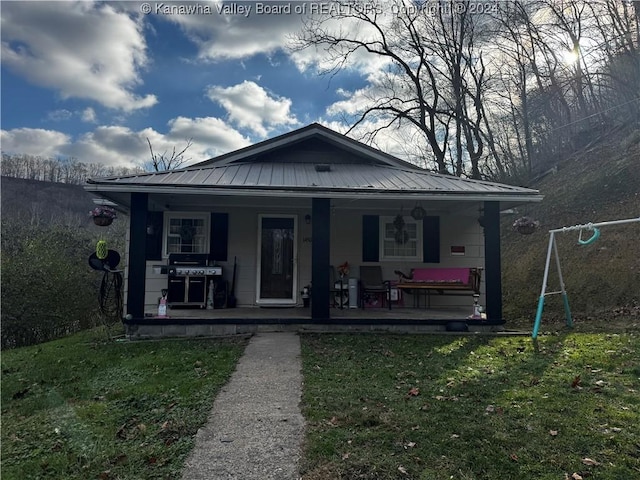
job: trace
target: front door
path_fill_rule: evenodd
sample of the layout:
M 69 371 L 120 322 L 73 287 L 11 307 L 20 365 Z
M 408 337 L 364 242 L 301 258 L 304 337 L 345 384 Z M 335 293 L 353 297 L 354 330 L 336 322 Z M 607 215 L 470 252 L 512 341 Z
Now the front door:
M 258 250 L 257 303 L 263 305 L 296 305 L 297 263 L 297 244 L 296 240 L 297 220 L 296 216 L 290 215 L 275 216 L 265 215 L 259 215 Z

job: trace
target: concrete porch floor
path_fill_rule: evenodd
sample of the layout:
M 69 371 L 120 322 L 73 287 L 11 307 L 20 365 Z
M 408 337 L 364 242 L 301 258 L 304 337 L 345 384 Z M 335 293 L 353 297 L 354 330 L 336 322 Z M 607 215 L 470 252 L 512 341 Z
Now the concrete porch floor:
M 231 319 L 243 319 L 266 320 L 281 319 L 311 321 L 311 309 L 299 307 L 245 307 L 216 309 L 184 308 L 168 308 L 168 317 L 175 320 L 184 319 L 208 319 L 212 320 Z M 364 309 L 336 308 L 330 308 L 330 318 L 334 320 L 373 319 L 381 320 L 385 319 L 390 320 L 444 320 L 465 319 L 471 312 L 469 308 L 454 307 L 442 308 L 421 308 L 395 307 L 390 310 L 386 308 L 368 308 Z M 150 310 L 145 313 L 145 317 L 156 317 L 158 311 Z
M 384 309 L 380 308 L 354 309 L 330 308 L 330 318 L 322 321 L 311 320 L 311 308 L 278 308 L 241 307 L 232 309 L 168 308 L 168 317 L 157 317 L 155 311 L 148 311 L 144 318 L 125 320 L 127 335 L 131 338 L 150 338 L 157 337 L 230 335 L 280 331 L 313 332 L 379 332 L 402 333 L 422 333 L 452 331 L 492 332 L 504 330 L 502 324 L 492 324 L 480 319 L 469 319 L 470 312 L 468 308 L 400 308 Z

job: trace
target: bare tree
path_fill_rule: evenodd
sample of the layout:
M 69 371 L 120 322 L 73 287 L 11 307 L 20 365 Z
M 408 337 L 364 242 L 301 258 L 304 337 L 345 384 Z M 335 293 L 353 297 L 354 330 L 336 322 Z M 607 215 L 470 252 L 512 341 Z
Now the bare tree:
M 0 163 L 3 176 L 60 183 L 77 184 L 82 184 L 89 178 L 93 178 L 120 175 L 120 176 L 138 173 L 144 170 L 137 168 L 107 166 L 99 163 L 85 163 L 73 158 L 42 158 L 24 154 L 9 154 L 3 153 Z
M 480 174 L 479 162 L 483 154 L 483 136 L 480 131 L 484 128 L 482 103 L 485 80 L 485 69 L 479 49 L 476 45 L 476 25 L 480 18 L 471 14 L 472 8 L 461 9 L 461 16 L 444 9 L 432 12 L 427 1 L 422 7 L 410 8 L 401 0 L 377 4 L 380 9 L 352 2 L 338 2 L 340 7 L 330 15 L 307 20 L 294 48 L 300 50 L 319 47 L 328 53 L 326 59 L 329 66 L 323 73 L 335 73 L 363 54 L 385 65 L 384 70 L 377 74 L 361 108 L 353 117 L 350 133 L 367 120 L 378 125 L 362 139 L 372 142 L 380 131 L 391 128 L 411 127 L 421 133 L 425 157 L 432 162 L 438 172 L 479 178 Z M 471 2 L 461 1 L 468 6 Z
M 178 168 L 188 160 L 184 156 L 186 152 L 193 144 L 192 139 L 186 140 L 186 145 L 182 150 L 178 151 L 174 145 L 170 155 L 168 155 L 166 149 L 161 155 L 154 152 L 151 141 L 147 137 L 147 144 L 148 142 L 151 158 L 150 166 L 155 172 L 174 169 Z

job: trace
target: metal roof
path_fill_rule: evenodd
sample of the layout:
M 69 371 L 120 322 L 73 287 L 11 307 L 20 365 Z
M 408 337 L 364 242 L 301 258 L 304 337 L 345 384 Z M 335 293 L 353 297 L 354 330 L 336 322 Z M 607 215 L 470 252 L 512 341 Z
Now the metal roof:
M 181 170 L 135 175 L 90 181 L 92 185 L 106 187 L 112 191 L 134 190 L 139 191 L 147 190 L 157 192 L 165 190 L 178 191 L 188 187 L 199 189 L 202 193 L 213 190 L 272 191 L 288 191 L 292 193 L 304 191 L 343 193 L 386 193 L 459 194 L 475 194 L 515 196 L 536 196 L 538 191 L 520 187 L 437 174 L 422 170 L 376 165 L 350 164 L 329 164 L 330 171 L 316 171 L 316 164 L 304 163 L 238 163 L 218 166 L 193 167 Z
M 312 125 L 183 169 L 89 180 L 85 188 L 108 198 L 123 200 L 123 194 L 142 192 L 162 194 L 263 196 L 278 194 L 288 197 L 361 198 L 367 195 L 374 195 L 378 198 L 397 198 L 418 197 L 422 199 L 465 200 L 490 200 L 516 202 L 540 201 L 542 197 L 537 190 L 514 186 L 433 173 L 403 161 L 317 124 Z

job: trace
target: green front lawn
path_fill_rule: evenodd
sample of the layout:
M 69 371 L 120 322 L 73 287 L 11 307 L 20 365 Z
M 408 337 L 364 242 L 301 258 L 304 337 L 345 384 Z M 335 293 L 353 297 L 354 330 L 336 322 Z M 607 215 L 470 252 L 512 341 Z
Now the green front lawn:
M 640 337 L 637 332 L 615 333 L 571 333 L 540 336 L 536 352 L 530 338 L 438 335 L 404 336 L 363 334 L 343 335 L 302 335 L 304 386 L 302 407 L 308 423 L 301 474 L 304 480 L 335 479 L 576 479 L 620 480 L 640 477 Z M 206 420 L 218 389 L 227 381 L 247 340 L 174 340 L 139 342 L 105 342 L 94 332 L 86 332 L 65 339 L 2 353 L 2 479 L 88 479 L 111 480 L 179 479 L 196 431 Z
M 303 412 L 309 422 L 302 475 L 305 480 L 328 479 L 549 479 L 557 480 L 585 478 L 618 480 L 640 477 L 640 337 L 634 333 L 613 334 L 572 333 L 540 337 L 538 352 L 529 337 L 344 335 L 307 335 L 303 337 L 304 387 Z
M 132 343 L 103 342 L 98 330 L 35 346 L 2 352 L 2 465 L 1 476 L 2 480 L 49 479 L 101 479 L 162 479 L 179 478 L 183 464 L 194 443 L 193 438 L 199 427 L 204 424 L 218 390 L 226 382 L 243 350 L 244 340 L 173 340 Z

